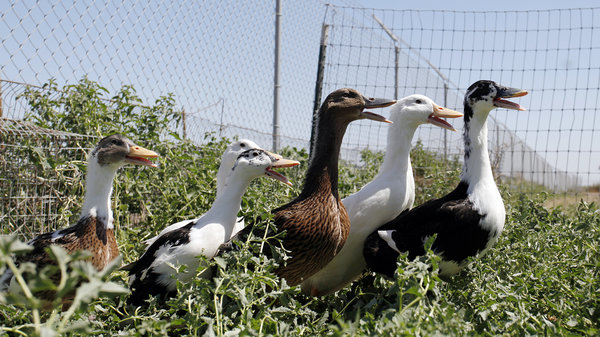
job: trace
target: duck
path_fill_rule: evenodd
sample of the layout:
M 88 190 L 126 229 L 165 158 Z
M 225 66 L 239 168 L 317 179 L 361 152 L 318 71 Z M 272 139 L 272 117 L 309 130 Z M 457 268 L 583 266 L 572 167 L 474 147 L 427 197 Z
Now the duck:
M 216 178 L 216 197 L 218 197 L 224 190 L 233 167 L 240 154 L 245 151 L 252 149 L 260 149 L 269 153 L 269 155 L 277 159 L 283 159 L 280 155 L 264 150 L 256 143 L 247 139 L 240 139 L 229 144 L 222 156 Z M 186 219 L 170 225 L 165 228 L 157 235 L 145 241 L 146 246 L 148 247 L 159 237 L 170 231 L 184 226 L 192 221 L 195 222 L 200 218 L 196 218 L 192 219 Z M 237 219 L 232 232 L 232 236 L 235 236 L 239 231 L 245 227 L 245 222 L 243 217 L 237 217 Z
M 289 258 L 275 270 L 275 274 L 284 279 L 290 287 L 297 285 L 324 267 L 340 250 L 344 244 L 350 230 L 350 220 L 338 192 L 338 159 L 343 137 L 350 122 L 361 119 L 367 119 L 380 122 L 393 123 L 384 117 L 364 110 L 367 108 L 382 108 L 392 105 L 396 101 L 388 99 L 367 98 L 355 89 L 343 88 L 334 91 L 327 96 L 316 115 L 315 140 L 303 187 L 299 195 L 289 203 L 273 210 L 275 227 L 278 233 L 285 232 L 282 243 L 283 248 L 289 252 Z
M 70 227 L 39 235 L 27 243 L 34 248 L 29 252 L 16 258 L 16 263 L 33 262 L 40 268 L 54 262 L 44 249 L 52 245 L 59 245 L 69 253 L 79 250 L 87 250 L 92 254 L 89 259 L 92 265 L 99 271 L 103 269 L 112 261 L 120 255 L 114 232 L 114 220 L 111 205 L 111 198 L 114 179 L 119 168 L 127 164 L 154 167 L 158 167 L 151 159 L 158 157 L 157 153 L 137 145 L 125 136 L 118 134 L 114 134 L 101 139 L 92 151 L 88 154 L 85 194 L 83 206 L 78 221 Z M 0 278 L 0 286 L 3 290 L 16 291 L 13 273 L 8 269 Z
M 336 256 L 323 268 L 301 283 L 302 292 L 311 296 L 324 296 L 341 289 L 362 275 L 367 266 L 362 253 L 364 243 L 367 236 L 380 226 L 392 220 L 405 210 L 412 208 L 415 198 L 415 186 L 410 157 L 410 152 L 413 136 L 420 125 L 429 124 L 456 132 L 450 124 L 441 118 L 454 118 L 463 117 L 462 113 L 440 106 L 428 97 L 416 94 L 402 98 L 390 107 L 390 120 L 394 123 L 388 128 L 387 145 L 383 162 L 376 177 L 357 192 L 342 199 L 350 220 L 350 232 L 344 245 Z
M 481 257 L 495 244 L 504 228 L 505 212 L 503 201 L 493 177 L 487 146 L 487 118 L 492 109 L 501 108 L 523 111 L 520 105 L 505 99 L 527 95 L 526 90 L 507 87 L 490 80 L 481 80 L 474 83 L 467 89 L 464 99 L 464 160 L 459 182 L 455 189 L 448 194 L 438 199 L 428 201 L 419 206 L 401 214 L 393 220 L 383 225 L 368 236 L 363 249 L 364 257 L 370 270 L 393 279 L 399 254 L 406 254 L 410 260 L 425 253 L 424 243 L 431 237 L 437 235 L 431 246 L 434 253 L 440 256 L 439 277 L 448 278 L 460 272 L 468 263 L 471 257 Z
M 217 253 L 220 246 L 231 238 L 235 225 L 242 198 L 248 186 L 253 179 L 266 176 L 282 182 L 287 185 L 292 186 L 291 182 L 284 176 L 272 169 L 300 165 L 298 161 L 273 156 L 267 151 L 260 149 L 250 149 L 241 153 L 236 160 L 221 192 L 207 212 L 195 221 L 190 221 L 185 225 L 167 232 L 155 239 L 138 260 L 120 269 L 129 271 L 129 285 L 131 292 L 128 302 L 136 306 L 141 306 L 149 296 L 159 296 L 162 300 L 176 295 L 176 281 L 189 281 L 196 273 L 201 264 L 200 255 L 212 260 Z M 207 269 L 198 276 L 206 279 L 211 276 L 211 269 Z M 180 265 L 186 266 L 185 270 L 179 271 L 174 267 Z

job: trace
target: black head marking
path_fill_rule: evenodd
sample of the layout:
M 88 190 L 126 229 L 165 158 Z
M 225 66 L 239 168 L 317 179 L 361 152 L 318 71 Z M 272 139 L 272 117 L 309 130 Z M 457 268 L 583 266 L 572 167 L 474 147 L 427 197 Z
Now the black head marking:
M 261 156 L 266 156 L 272 161 L 276 161 L 276 158 L 272 157 L 269 153 L 261 149 L 249 149 L 239 154 L 233 167 L 232 166 L 232 171 L 235 170 L 238 164 L 240 158 L 244 158 L 248 160 L 251 164 L 254 159 Z
M 465 110 L 464 117 L 465 122 L 468 123 L 473 115 L 473 106 L 478 102 L 483 101 L 487 101 L 491 104 L 497 94 L 498 90 L 498 84 L 493 81 L 487 80 L 481 80 L 472 84 L 467 90 L 464 100 L 464 106 Z

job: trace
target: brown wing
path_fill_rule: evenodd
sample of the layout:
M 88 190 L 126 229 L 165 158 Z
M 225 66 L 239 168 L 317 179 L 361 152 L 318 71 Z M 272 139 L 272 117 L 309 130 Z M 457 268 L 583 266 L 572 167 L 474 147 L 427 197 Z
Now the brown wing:
M 113 229 L 106 229 L 104 224 L 95 217 L 89 216 L 80 219 L 77 224 L 68 228 L 49 233 L 42 234 L 28 243 L 35 248 L 27 254 L 19 256 L 15 262 L 19 263 L 27 261 L 35 263 L 38 267 L 42 267 L 47 264 L 53 262 L 44 249 L 52 244 L 60 246 L 71 253 L 77 250 L 87 250 L 92 253 L 91 262 L 98 270 L 102 270 L 107 264 L 119 255 L 118 248 Z
M 283 240 L 284 247 L 290 251 L 291 258 L 286 261 L 286 265 L 275 270 L 277 275 L 286 279 L 287 283 L 292 286 L 300 283 L 324 267 L 341 250 L 349 233 L 350 223 L 347 213 L 340 199 L 332 195 L 330 191 L 325 189 L 324 193 L 316 193 L 312 196 L 296 203 L 280 211 L 275 214 L 275 223 L 279 231 L 288 231 Z

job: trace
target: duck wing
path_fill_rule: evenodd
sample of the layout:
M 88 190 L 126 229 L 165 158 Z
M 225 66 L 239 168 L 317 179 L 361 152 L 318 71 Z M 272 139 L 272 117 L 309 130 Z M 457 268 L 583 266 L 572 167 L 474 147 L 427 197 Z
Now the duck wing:
M 115 237 L 112 228 L 107 230 L 104 223 L 94 216 L 87 216 L 81 218 L 75 225 L 61 230 L 40 235 L 31 240 L 28 244 L 32 246 L 33 250 L 26 254 L 20 256 L 14 261 L 18 263 L 27 262 L 32 262 L 41 267 L 49 263 L 54 263 L 50 256 L 46 253 L 45 248 L 51 245 L 59 245 L 70 253 L 79 250 L 86 250 L 92 253 L 91 261 L 94 266 L 99 270 L 103 269 L 107 264 L 119 255 Z
M 279 267 L 276 271 L 277 275 L 286 279 L 287 283 L 291 286 L 297 285 L 324 267 L 341 250 L 349 232 L 349 226 L 342 225 L 350 222 L 348 215 L 340 200 L 331 195 L 327 199 L 316 202 L 311 198 L 307 198 L 280 211 L 275 214 L 275 225 L 279 231 L 287 231 L 283 241 L 284 248 L 290 252 L 290 258 L 285 262 L 285 266 Z
M 132 275 L 140 273 L 150 268 L 158 256 L 157 253 L 162 247 L 168 247 L 171 249 L 189 242 L 189 235 L 191 228 L 194 225 L 195 221 L 190 221 L 189 223 L 176 229 L 169 231 L 155 239 L 138 260 L 121 267 L 120 270 L 124 270 L 129 271 L 129 275 Z

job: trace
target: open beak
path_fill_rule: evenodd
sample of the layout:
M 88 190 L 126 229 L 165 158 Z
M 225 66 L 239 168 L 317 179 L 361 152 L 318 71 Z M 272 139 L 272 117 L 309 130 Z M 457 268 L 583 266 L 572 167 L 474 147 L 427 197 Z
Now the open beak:
M 453 131 L 457 131 L 454 127 L 447 122 L 440 118 L 456 118 L 464 116 L 462 113 L 440 106 L 434 103 L 433 106 L 433 113 L 428 116 L 428 122 L 433 125 L 447 129 Z
M 300 162 L 293 160 L 283 158 L 279 155 L 273 154 L 269 152 L 269 154 L 274 156 L 277 160 L 272 163 L 272 165 L 265 170 L 265 174 L 273 179 L 278 180 L 289 186 L 293 186 L 293 184 L 283 175 L 273 170 L 273 168 L 280 168 L 291 167 L 296 166 L 300 164 Z
M 503 100 L 502 98 L 520 97 L 528 94 L 529 93 L 525 90 L 507 87 L 503 87 L 499 86 L 498 88 L 498 93 L 494 101 L 494 106 L 509 109 L 522 111 L 527 110 L 518 104 L 507 100 Z
M 152 167 L 157 167 L 157 165 L 151 161 L 146 158 L 155 158 L 159 156 L 156 152 L 149 150 L 137 145 L 130 146 L 130 152 L 125 158 L 125 162 L 137 165 L 140 165 Z
M 363 96 L 363 100 L 365 101 L 365 108 L 382 108 L 387 107 L 397 102 L 395 100 L 386 99 L 380 98 L 368 98 Z M 367 111 L 361 111 L 361 117 L 363 118 L 381 122 L 389 123 L 392 124 L 393 122 L 380 115 Z

